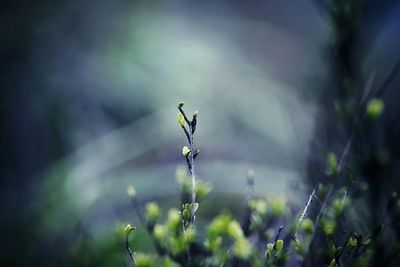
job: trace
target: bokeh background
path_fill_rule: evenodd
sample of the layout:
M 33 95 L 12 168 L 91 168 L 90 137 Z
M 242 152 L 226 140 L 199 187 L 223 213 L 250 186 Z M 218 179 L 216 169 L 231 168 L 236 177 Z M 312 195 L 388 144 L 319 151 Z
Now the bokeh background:
M 318 107 L 314 100 L 330 69 L 327 49 L 335 34 L 316 1 L 245 0 L 195 1 L 137 1 L 129 0 L 107 1 L 40 1 L 10 2 L 1 8 L 1 113 L 2 128 L 0 132 L 1 148 L 1 257 L 8 266 L 78 266 L 71 259 L 71 247 L 84 237 L 87 242 L 83 258 L 94 265 L 92 256 L 104 264 L 105 258 L 96 258 L 96 252 L 114 255 L 104 240 L 112 239 L 112 228 L 124 222 L 137 222 L 125 192 L 127 184 L 134 184 L 142 200 L 157 200 L 169 207 L 179 202 L 179 195 L 174 176 L 177 165 L 184 163 L 180 152 L 185 139 L 177 122 L 176 103 L 184 101 L 187 112 L 200 111 L 196 142 L 201 151 L 197 164 L 198 177 L 213 184 L 214 200 L 219 199 L 216 210 L 232 205 L 243 197 L 247 169 L 254 169 L 256 173 L 256 195 L 283 194 L 294 203 L 303 203 L 307 193 L 303 191 L 301 182 L 307 174 L 307 163 L 314 129 L 321 125 L 318 119 Z M 400 42 L 400 4 L 396 1 L 375 1 L 361 28 L 366 30 L 360 46 L 364 54 L 361 69 L 366 76 L 373 73 L 378 84 L 398 61 Z M 139 232 L 137 238 L 145 251 L 153 249 L 146 242 L 146 235 Z M 390 88 L 398 88 L 400 80 L 397 74 Z M 399 93 L 393 93 L 393 101 L 399 100 Z

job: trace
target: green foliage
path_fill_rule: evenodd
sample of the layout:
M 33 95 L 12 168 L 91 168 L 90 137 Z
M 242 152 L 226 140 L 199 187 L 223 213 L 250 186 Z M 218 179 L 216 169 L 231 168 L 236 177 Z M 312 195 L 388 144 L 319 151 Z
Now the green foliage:
M 124 233 L 125 235 L 129 235 L 135 228 L 136 230 L 136 227 L 132 227 L 130 224 L 127 224 L 124 229 Z
M 158 220 L 161 215 L 161 212 L 159 207 L 157 203 L 153 202 L 148 202 L 145 207 L 146 213 L 146 217 L 150 223 L 154 223 Z
M 312 220 L 308 218 L 307 218 L 303 220 L 301 224 L 302 229 L 304 232 L 304 233 L 308 234 L 312 234 L 312 233 L 314 230 L 314 226 Z
M 357 230 L 348 230 L 342 219 L 350 214 L 349 209 L 353 197 L 350 193 L 350 187 L 346 186 L 336 189 L 333 184 L 319 184 L 312 192 L 304 208 L 289 205 L 285 197 L 277 196 L 262 198 L 253 196 L 254 171 L 248 175 L 247 184 L 249 188 L 243 208 L 244 214 L 240 220 L 227 211 L 222 211 L 209 221 L 195 221 L 193 216 L 200 206 L 206 209 L 201 202 L 211 190 L 211 185 L 200 180 L 193 181 L 193 149 L 185 146 L 182 151 L 187 161 L 187 170 L 178 166 L 176 173 L 176 180 L 181 191 L 181 209 L 170 208 L 163 223 L 160 219 L 162 213 L 159 206 L 154 202 L 145 203 L 144 215 L 140 216 L 141 211 L 134 187 L 129 185 L 127 192 L 131 198 L 146 230 L 153 241 L 157 253 L 133 253 L 132 258 L 137 266 L 234 266 L 268 266 L 273 267 L 284 266 L 290 257 L 294 257 L 306 266 L 325 266 L 331 267 L 342 266 L 366 266 L 366 260 L 370 259 L 377 247 L 383 231 L 382 224 L 367 231 Z M 179 122 L 189 137 L 189 145 L 193 147 L 193 122 L 197 123 L 197 112 L 192 121 L 188 120 L 182 109 L 183 103 L 177 105 L 180 110 Z M 337 177 L 340 173 L 336 155 L 332 152 L 327 155 L 326 174 Z M 400 217 L 400 201 L 395 191 L 391 196 L 390 216 L 397 219 Z M 397 240 L 391 244 L 385 244 L 393 247 L 392 254 L 396 254 L 400 245 Z M 127 237 L 135 228 L 128 224 L 123 231 Z M 364 193 L 363 186 L 358 184 L 359 192 Z M 345 241 L 342 233 L 348 233 Z M 312 209 L 317 209 L 317 212 L 311 212 Z M 128 253 L 130 248 L 127 240 Z
M 327 156 L 327 164 L 326 162 L 327 167 L 326 171 L 327 175 L 335 175 L 338 171 L 338 165 L 337 158 L 335 154 L 336 153 L 330 152 Z
M 380 117 L 384 110 L 384 102 L 380 99 L 376 98 L 372 98 L 367 104 L 366 111 L 366 115 L 368 119 L 374 120 L 378 119 Z

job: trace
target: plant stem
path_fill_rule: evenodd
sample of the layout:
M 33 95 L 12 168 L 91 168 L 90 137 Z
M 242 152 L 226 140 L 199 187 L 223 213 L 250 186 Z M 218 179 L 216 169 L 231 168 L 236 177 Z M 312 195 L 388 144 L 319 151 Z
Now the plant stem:
M 126 243 L 125 241 L 126 248 L 130 257 L 132 260 L 135 266 L 137 266 L 136 260 L 135 259 L 133 255 L 133 253 L 129 245 L 129 236 L 127 233 L 126 238 Z
M 293 236 L 296 241 L 297 239 L 297 234 L 300 226 L 308 210 L 314 196 L 316 192 L 316 188 L 314 188 L 312 192 L 309 196 L 309 198 L 298 221 L 297 223 L 295 232 Z
M 193 226 L 195 218 L 195 211 L 196 191 L 196 185 L 195 174 L 194 169 L 195 171 L 194 155 L 195 151 L 194 146 L 194 140 L 193 136 L 194 134 L 192 130 L 190 132 L 190 150 L 191 152 L 189 156 L 190 158 L 190 166 L 189 170 L 191 174 L 192 182 L 192 200 L 191 207 L 192 207 L 191 211 L 192 211 L 190 223 L 193 228 Z
M 183 104 L 182 105 L 178 105 L 178 109 L 179 111 L 182 115 L 189 128 L 189 130 L 187 130 L 185 126 L 181 124 L 181 126 L 183 129 L 188 140 L 190 152 L 188 156 L 186 157 L 189 173 L 190 171 L 192 182 L 192 194 L 191 213 L 190 226 L 193 227 L 195 218 L 195 212 L 196 190 L 195 169 L 195 165 L 194 160 L 198 153 L 199 152 L 195 150 L 194 143 L 194 133 L 196 128 L 197 120 L 197 112 L 193 115 L 193 119 L 191 122 L 188 118 L 182 108 Z

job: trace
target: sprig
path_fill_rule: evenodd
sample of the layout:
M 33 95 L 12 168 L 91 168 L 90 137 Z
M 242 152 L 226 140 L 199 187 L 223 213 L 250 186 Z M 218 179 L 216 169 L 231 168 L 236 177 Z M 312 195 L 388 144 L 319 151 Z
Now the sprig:
M 134 255 L 134 254 L 131 249 L 129 243 L 129 237 L 130 233 L 134 231 L 137 228 L 135 227 L 134 227 L 129 224 L 127 224 L 124 229 L 125 237 L 125 245 L 129 255 L 133 262 L 136 267 L 137 265 L 136 261 Z
M 188 142 L 188 146 L 185 145 L 182 149 L 182 153 L 186 161 L 189 172 L 192 178 L 192 195 L 190 225 L 193 226 L 195 218 L 196 192 L 195 166 L 195 158 L 199 155 L 199 150 L 195 149 L 194 142 L 194 134 L 196 130 L 198 112 L 196 111 L 193 115 L 191 120 L 189 120 L 186 114 L 183 109 L 184 103 L 180 102 L 177 106 L 179 111 L 178 116 L 178 122 L 182 128 L 187 138 Z

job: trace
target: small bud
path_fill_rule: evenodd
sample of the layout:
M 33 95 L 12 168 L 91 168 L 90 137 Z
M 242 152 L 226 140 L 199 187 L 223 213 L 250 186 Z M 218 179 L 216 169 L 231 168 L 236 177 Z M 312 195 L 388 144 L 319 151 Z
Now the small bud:
M 236 256 L 242 259 L 248 259 L 251 255 L 252 250 L 252 246 L 250 242 L 245 238 L 242 238 L 234 242 L 234 244 L 233 251 L 235 255 Z
M 170 209 L 168 212 L 167 219 L 167 224 L 168 228 L 172 231 L 176 231 L 180 225 L 181 223 L 181 217 L 178 211 L 179 210 L 174 209 Z
M 339 199 L 335 199 L 332 204 L 333 211 L 334 211 L 336 216 L 338 216 L 343 212 L 343 208 L 342 201 Z
M 233 239 L 238 240 L 243 237 L 243 233 L 242 229 L 240 225 L 237 221 L 231 221 L 228 226 L 227 231 L 228 233 Z
M 136 265 L 136 266 L 140 267 L 149 266 L 155 266 L 156 262 L 156 258 L 153 255 L 149 254 L 142 253 L 138 252 L 140 253 L 135 253 Z
M 182 108 L 184 106 L 184 102 L 179 102 L 177 106 L 178 108 Z
M 221 236 L 219 236 L 215 238 L 207 239 L 205 242 L 205 246 L 207 249 L 208 250 L 213 252 L 217 251 L 220 247 L 222 243 L 223 240 Z
M 190 150 L 187 146 L 184 146 L 182 149 L 182 154 L 184 157 L 188 157 L 191 151 Z
M 260 199 L 255 201 L 255 211 L 262 216 L 265 216 L 267 213 L 267 203 L 264 199 Z
M 180 111 L 178 114 L 178 121 L 181 126 L 184 127 L 186 126 L 186 122 L 182 113 Z
M 327 220 L 322 222 L 323 226 L 323 230 L 324 232 L 327 236 L 331 236 L 334 232 L 336 225 L 334 221 L 329 221 Z
M 194 228 L 188 228 L 188 230 L 187 228 L 183 234 L 183 239 L 185 244 L 187 245 L 194 242 L 196 238 L 196 232 Z
M 145 208 L 146 210 L 146 218 L 151 222 L 156 222 L 160 216 L 161 214 L 160 209 L 157 203 L 153 202 L 148 202 L 150 203 L 147 203 Z
M 124 233 L 127 235 L 129 235 L 132 231 L 136 229 L 136 227 L 133 227 L 129 224 L 127 224 L 124 229 Z
M 305 233 L 310 234 L 313 232 L 314 226 L 313 228 L 313 223 L 309 218 L 305 218 L 302 222 L 301 225 L 302 229 Z
M 279 251 L 283 248 L 283 244 L 284 244 L 283 240 L 280 239 L 276 241 L 275 247 L 277 251 Z
M 134 186 L 130 185 L 128 185 L 126 191 L 127 189 L 127 193 L 129 197 L 134 198 L 136 195 L 136 190 Z
M 194 211 L 196 212 L 199 207 L 199 203 L 196 202 L 194 205 Z
M 207 231 L 209 237 L 215 238 L 222 235 L 226 233 L 229 224 L 232 220 L 231 215 L 225 212 L 223 212 L 212 220 L 208 227 Z
M 330 263 L 328 267 L 336 267 L 337 266 L 336 261 L 334 258 Z
M 187 209 L 184 209 L 182 213 L 182 215 L 185 221 L 189 221 L 191 216 L 191 212 Z
M 270 207 L 272 211 L 273 215 L 278 216 L 278 217 L 282 215 L 285 211 L 286 207 L 286 200 L 284 197 L 280 197 L 276 196 L 277 197 L 274 197 L 269 201 Z
M 186 209 L 190 211 L 191 213 L 192 205 L 191 203 L 187 203 L 183 205 L 184 209 Z M 199 203 L 196 202 L 194 205 L 194 211 L 196 212 L 199 206 Z
M 154 227 L 153 233 L 154 237 L 158 240 L 161 240 L 165 238 L 167 234 L 167 230 L 165 226 L 164 225 L 156 224 Z
M 265 254 L 265 258 L 268 259 L 268 256 L 269 258 L 272 254 L 274 246 L 274 244 L 270 243 L 269 244 L 268 242 L 267 247 Z
M 350 237 L 348 241 L 347 246 L 350 248 L 355 248 L 357 246 L 358 242 L 356 238 L 354 238 Z
M 383 112 L 384 110 L 384 102 L 380 99 L 376 98 L 372 98 L 368 103 L 366 109 L 366 114 L 369 119 L 374 120 L 379 118 Z
M 189 221 L 191 217 L 192 213 L 192 205 L 191 203 L 187 203 L 183 205 L 182 206 L 183 210 L 182 211 L 182 215 L 184 219 L 184 220 Z M 199 206 L 199 203 L 195 203 L 194 206 L 194 212 L 196 212 Z
M 196 149 L 194 155 L 193 155 L 195 159 L 198 155 L 199 155 L 200 151 L 199 149 Z
M 300 242 L 296 242 L 294 246 L 294 250 L 299 254 L 303 254 L 304 250 L 304 249 L 301 243 Z
M 337 173 L 338 169 L 338 165 L 337 158 L 334 152 L 329 152 L 327 156 L 327 160 L 326 162 L 327 166 L 327 170 L 326 171 L 327 175 L 333 175 Z

